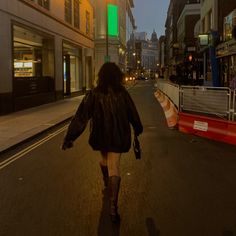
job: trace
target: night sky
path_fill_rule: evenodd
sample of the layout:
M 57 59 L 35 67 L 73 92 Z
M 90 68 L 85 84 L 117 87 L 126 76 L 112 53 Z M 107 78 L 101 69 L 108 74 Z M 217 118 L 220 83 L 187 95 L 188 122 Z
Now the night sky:
M 170 0 L 134 0 L 134 5 L 133 12 L 137 28 L 136 32 L 142 32 L 144 31 L 148 33 L 148 37 L 150 38 L 150 35 L 153 31 L 154 28 L 156 32 L 159 39 L 160 36 L 165 34 L 165 24 L 167 13 L 168 8 Z

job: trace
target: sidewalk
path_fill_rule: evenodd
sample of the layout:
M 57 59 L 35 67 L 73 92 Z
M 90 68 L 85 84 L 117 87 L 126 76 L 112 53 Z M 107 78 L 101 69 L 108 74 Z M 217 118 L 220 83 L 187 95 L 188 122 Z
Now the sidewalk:
M 44 131 L 69 118 L 73 115 L 77 108 L 83 97 L 82 95 L 78 97 L 70 98 L 51 103 L 28 109 L 3 116 L 0 116 L 0 153 L 9 148 L 29 138 L 34 136 L 39 133 Z
M 51 103 L 12 113 L 4 116 L 0 116 L 0 154 L 11 147 L 20 143 L 46 130 L 70 118 L 74 114 L 78 107 L 84 95 L 72 98 L 68 98 Z M 132 87 L 137 83 L 133 83 L 125 86 L 128 91 Z

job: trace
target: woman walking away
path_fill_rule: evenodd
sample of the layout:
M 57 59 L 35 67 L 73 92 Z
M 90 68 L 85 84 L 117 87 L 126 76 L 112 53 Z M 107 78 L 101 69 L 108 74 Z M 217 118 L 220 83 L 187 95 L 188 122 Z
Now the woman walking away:
M 90 132 L 89 143 L 93 149 L 101 152 L 101 158 L 100 165 L 103 176 L 104 184 L 108 188 L 110 204 L 110 209 L 109 209 L 112 222 L 119 222 L 120 218 L 118 212 L 117 204 L 121 178 L 119 170 L 121 153 L 128 152 L 131 146 L 131 131 L 130 124 L 131 124 L 136 135 L 142 134 L 143 127 L 139 116 L 133 101 L 125 88 L 122 84 L 123 80 L 123 74 L 119 68 L 115 63 L 107 62 L 101 68 L 98 74 L 98 83 L 96 87 L 86 94 L 78 108 L 78 109 L 69 126 L 62 147 L 63 151 L 64 150 L 73 146 L 73 142 L 80 136 L 85 129 L 88 122 L 90 119 Z

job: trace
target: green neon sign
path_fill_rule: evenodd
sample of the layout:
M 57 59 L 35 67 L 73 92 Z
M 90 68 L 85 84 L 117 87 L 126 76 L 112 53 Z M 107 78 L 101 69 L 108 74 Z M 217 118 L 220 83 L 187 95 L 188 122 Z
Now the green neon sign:
M 107 7 L 108 15 L 108 35 L 111 36 L 118 36 L 118 6 L 116 5 L 110 4 L 109 3 Z

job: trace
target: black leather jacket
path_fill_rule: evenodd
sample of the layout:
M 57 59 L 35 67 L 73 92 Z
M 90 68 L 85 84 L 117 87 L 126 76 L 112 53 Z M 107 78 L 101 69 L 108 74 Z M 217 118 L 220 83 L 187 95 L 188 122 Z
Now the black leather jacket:
M 73 141 L 80 136 L 86 127 L 86 125 L 90 119 L 90 132 L 89 143 L 93 149 L 108 152 L 116 152 L 120 153 L 124 152 L 128 152 L 131 146 L 131 132 L 130 123 L 134 130 L 134 132 L 138 135 L 142 133 L 143 127 L 139 116 L 135 106 L 129 94 L 125 88 L 116 93 L 110 88 L 107 94 L 102 93 L 96 88 L 86 94 L 81 103 L 69 126 L 67 133 L 65 137 L 65 141 Z

